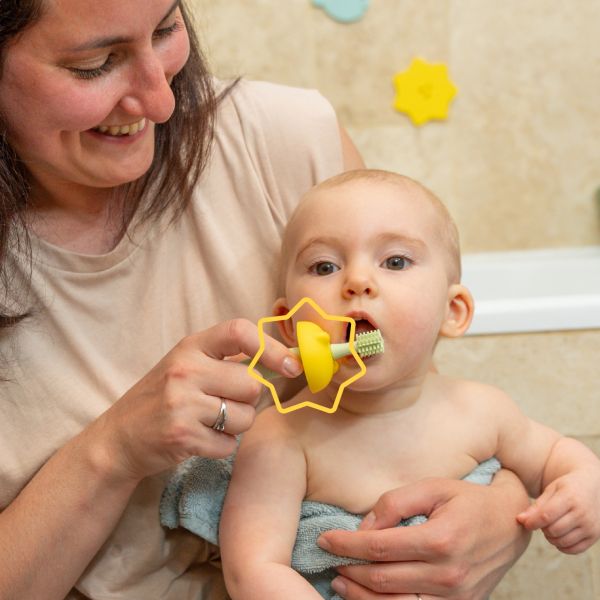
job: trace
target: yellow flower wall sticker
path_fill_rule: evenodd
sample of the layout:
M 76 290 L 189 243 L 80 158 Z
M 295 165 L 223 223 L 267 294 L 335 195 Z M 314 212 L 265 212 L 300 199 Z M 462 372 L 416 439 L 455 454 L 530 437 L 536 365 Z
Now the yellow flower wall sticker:
M 356 325 L 354 319 L 342 316 L 330 315 L 321 309 L 311 298 L 305 297 L 298 302 L 287 314 L 281 316 L 265 317 L 258 321 L 259 349 L 248 366 L 248 372 L 251 376 L 269 389 L 273 398 L 276 408 L 280 413 L 284 414 L 307 407 L 331 414 L 335 412 L 339 406 L 344 389 L 361 377 L 366 373 L 366 368 L 354 345 L 355 329 Z M 339 387 L 332 407 L 323 406 L 315 402 L 306 401 L 287 407 L 283 407 L 273 384 L 262 376 L 259 372 L 254 369 L 261 357 L 265 347 L 264 324 L 290 319 L 305 304 L 310 305 L 323 319 L 350 323 L 350 335 L 349 344 L 351 353 L 360 368 L 359 372 L 342 382 Z M 303 361 L 303 367 L 307 368 L 306 361 Z
M 396 110 L 407 114 L 415 125 L 421 125 L 433 119 L 440 120 L 446 119 L 448 115 L 449 105 L 457 92 L 457 88 L 448 77 L 446 64 L 431 64 L 419 58 L 414 58 L 408 69 L 395 75 L 393 79 L 393 83 L 396 90 L 396 94 L 393 105 Z

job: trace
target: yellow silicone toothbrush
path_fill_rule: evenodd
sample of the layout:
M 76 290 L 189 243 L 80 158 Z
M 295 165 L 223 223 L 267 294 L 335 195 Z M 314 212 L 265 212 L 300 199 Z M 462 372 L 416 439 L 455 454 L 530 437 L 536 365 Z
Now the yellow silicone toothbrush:
M 339 367 L 336 360 L 351 354 L 350 343 L 344 343 L 330 344 L 330 335 L 312 321 L 299 321 L 296 330 L 299 347 L 289 349 L 300 357 L 309 388 L 312 393 L 316 393 L 326 387 Z M 354 347 L 359 356 L 363 358 L 384 352 L 384 341 L 379 329 L 355 335 Z M 259 371 L 264 378 L 271 379 L 282 376 L 258 363 L 254 368 Z M 245 360 L 244 364 L 249 364 L 250 360 Z

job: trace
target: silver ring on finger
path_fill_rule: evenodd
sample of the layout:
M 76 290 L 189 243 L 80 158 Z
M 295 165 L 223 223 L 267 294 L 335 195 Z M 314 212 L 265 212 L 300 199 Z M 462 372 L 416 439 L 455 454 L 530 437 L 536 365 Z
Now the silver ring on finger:
M 417 593 L 416 595 L 415 593 L 417 600 L 422 600 L 422 599 L 421 595 Z
M 220 432 L 224 432 L 227 415 L 227 408 L 225 400 L 221 397 L 221 403 L 218 415 L 213 425 L 212 424 L 212 429 Z

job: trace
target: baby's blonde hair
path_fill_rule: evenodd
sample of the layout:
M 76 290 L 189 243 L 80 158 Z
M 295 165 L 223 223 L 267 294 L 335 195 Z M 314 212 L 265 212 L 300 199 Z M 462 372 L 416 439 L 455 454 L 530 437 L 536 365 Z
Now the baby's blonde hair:
M 439 217 L 439 232 L 443 243 L 448 252 L 449 283 L 459 283 L 461 278 L 461 263 L 459 234 L 455 222 L 443 202 L 428 188 L 410 177 L 389 171 L 376 169 L 357 169 L 333 176 L 311 188 L 301 199 L 290 219 L 283 235 L 279 281 L 283 283 L 285 276 L 285 270 L 289 255 L 289 232 L 297 214 L 304 200 L 324 190 L 342 186 L 347 183 L 362 180 L 384 181 L 401 187 L 405 190 L 409 188 L 414 188 L 427 198 Z

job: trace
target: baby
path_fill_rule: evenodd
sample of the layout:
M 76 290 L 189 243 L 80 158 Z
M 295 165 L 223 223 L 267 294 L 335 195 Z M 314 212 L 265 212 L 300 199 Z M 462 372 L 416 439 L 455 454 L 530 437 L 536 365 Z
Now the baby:
M 344 391 L 338 411 L 332 414 L 306 408 L 281 415 L 273 406 L 261 412 L 252 428 L 241 439 L 219 531 L 226 585 L 233 599 L 264 600 L 271 598 L 317 599 L 322 596 L 290 566 L 302 500 L 313 500 L 341 507 L 349 512 L 366 515 L 384 492 L 429 477 L 461 478 L 489 457 L 497 457 L 503 467 L 515 471 L 537 502 L 516 518 L 529 529 L 542 528 L 554 546 L 567 553 L 583 552 L 600 537 L 600 460 L 583 445 L 527 418 L 503 391 L 483 384 L 444 376 L 431 370 L 433 352 L 440 337 L 459 337 L 468 329 L 473 313 L 473 300 L 462 283 L 457 230 L 445 207 L 433 193 L 411 179 L 390 172 L 365 170 L 341 174 L 315 187 L 302 199 L 286 230 L 282 252 L 282 284 L 285 295 L 275 302 L 275 314 L 282 315 L 307 295 L 329 314 L 354 317 L 358 332 L 379 328 L 385 340 L 385 353 L 366 359 L 367 374 Z M 293 318 L 278 323 L 285 342 L 295 346 L 294 322 L 312 319 L 337 342 L 346 342 L 346 323 L 321 319 L 309 306 L 304 306 Z M 340 384 L 358 370 L 351 356 L 343 360 L 329 387 L 315 395 L 303 388 L 286 406 L 307 400 L 331 407 Z

